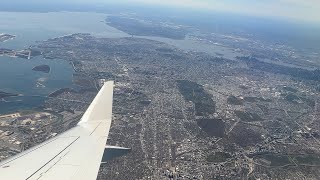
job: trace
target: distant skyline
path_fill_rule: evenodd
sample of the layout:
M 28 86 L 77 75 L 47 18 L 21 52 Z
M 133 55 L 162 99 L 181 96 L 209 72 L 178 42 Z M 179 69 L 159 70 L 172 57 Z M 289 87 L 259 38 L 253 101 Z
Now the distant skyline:
M 67 0 L 69 1 L 61 0 L 29 0 L 28 3 L 32 2 L 41 4 L 46 3 L 52 3 L 50 4 L 61 3 L 89 4 L 96 5 L 107 4 L 114 3 L 112 4 L 135 5 L 142 5 L 165 6 L 173 8 L 181 8 L 197 10 L 211 10 L 219 12 L 224 12 L 237 13 L 245 15 L 254 16 L 277 18 L 283 18 L 298 21 L 311 22 L 315 24 L 320 26 L 320 0 Z M 2 0 L 8 3 L 16 3 L 27 2 L 22 0 Z

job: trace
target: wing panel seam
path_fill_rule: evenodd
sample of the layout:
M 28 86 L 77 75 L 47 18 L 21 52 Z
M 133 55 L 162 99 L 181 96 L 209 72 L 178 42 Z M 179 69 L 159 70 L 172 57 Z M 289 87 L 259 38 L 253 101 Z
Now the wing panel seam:
M 90 136 L 94 133 L 96 129 L 100 126 L 101 122 L 100 122 L 90 134 Z
M 78 137 L 66 147 L 62 150 L 56 155 L 47 162 L 37 170 L 33 173 L 27 178 L 25 179 L 28 180 L 29 179 L 44 167 L 59 155 L 65 150 L 69 147 L 81 137 Z
M 32 149 L 31 150 L 26 152 L 26 153 L 23 154 L 8 161 L 1 165 L 5 165 L 13 161 L 26 155 L 44 146 L 52 142 L 57 140 L 58 139 L 60 138 L 54 138 L 56 139 L 52 139 L 52 140 L 45 143 L 36 148 Z

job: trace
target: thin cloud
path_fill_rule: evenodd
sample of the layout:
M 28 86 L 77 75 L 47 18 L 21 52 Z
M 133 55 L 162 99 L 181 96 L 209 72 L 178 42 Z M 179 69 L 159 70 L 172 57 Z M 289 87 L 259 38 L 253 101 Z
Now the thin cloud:
M 320 24 L 320 0 L 69 0 L 66 2 L 71 3 L 106 4 L 110 3 L 133 4 L 140 4 L 161 5 L 165 6 L 186 8 L 195 9 L 204 9 L 209 10 L 229 12 L 238 13 L 255 16 L 275 17 L 276 18 L 278 17 L 301 21 L 312 22 Z M 54 2 L 47 0 L 30 0 L 28 2 Z M 61 0 L 56 0 L 55 2 L 65 2 L 67 1 Z M 21 0 L 9 0 L 14 2 L 18 2 Z
M 174 7 L 200 8 L 209 10 L 233 12 L 245 14 L 250 15 L 260 16 L 279 17 L 305 21 L 314 22 L 320 22 L 320 0 L 244 0 L 238 1 L 240 0 L 127 0 L 128 2 L 135 3 L 155 4 L 159 5 L 176 6 Z

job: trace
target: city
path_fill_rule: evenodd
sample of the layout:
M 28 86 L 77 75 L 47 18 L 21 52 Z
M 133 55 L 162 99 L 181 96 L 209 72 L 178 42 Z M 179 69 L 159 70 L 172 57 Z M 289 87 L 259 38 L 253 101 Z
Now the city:
M 317 179 L 320 175 L 320 134 L 319 130 L 320 104 L 320 73 L 317 58 L 310 58 L 302 52 L 297 52 L 290 46 L 255 41 L 239 36 L 230 36 L 219 34 L 193 32 L 190 28 L 179 25 L 158 24 L 153 27 L 148 23 L 148 30 L 156 29 L 160 30 L 144 34 L 140 24 L 129 25 L 121 17 L 112 17 L 107 23 L 129 33 L 132 37 L 112 38 L 95 37 L 89 34 L 80 33 L 49 39 L 30 46 L 28 59 L 32 58 L 32 52 L 36 52 L 34 56 L 40 56 L 50 60 L 62 59 L 69 62 L 73 68 L 73 82 L 79 89 L 63 88 L 49 94 L 40 111 L 17 112 L 0 116 L 1 160 L 9 157 L 55 136 L 76 125 L 82 115 L 105 81 L 114 80 L 113 119 L 108 141 L 109 145 L 127 147 L 133 150 L 128 154 L 101 165 L 98 179 L 182 179 Z M 230 58 L 222 52 L 208 53 L 182 49 L 166 43 L 141 37 L 152 35 L 168 38 L 179 39 L 187 38 L 198 42 L 225 47 L 233 53 Z M 1 99 L 5 102 L 5 97 L 17 95 L 6 92 L 0 92 Z M 46 73 L 50 72 L 50 67 L 42 65 Z M 1 50 L 2 54 L 12 53 Z M 118 22 L 120 18 L 124 24 Z M 309 61 L 304 61 L 303 56 Z

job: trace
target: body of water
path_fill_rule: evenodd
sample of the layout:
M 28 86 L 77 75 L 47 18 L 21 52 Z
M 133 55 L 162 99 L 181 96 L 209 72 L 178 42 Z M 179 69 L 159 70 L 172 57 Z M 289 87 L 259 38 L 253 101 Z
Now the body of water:
M 60 88 L 67 87 L 72 87 L 72 78 L 73 70 L 71 65 L 67 61 L 61 60 L 48 60 L 41 57 L 37 57 L 29 60 L 18 58 L 14 58 L 3 56 L 0 59 L 0 91 L 12 93 L 22 94 L 24 96 L 5 98 L 5 101 L 0 101 L 0 114 L 26 109 L 34 108 L 40 106 L 44 101 L 46 96 L 50 93 Z M 46 64 L 51 67 L 50 73 L 36 72 L 31 69 L 36 66 Z M 39 96 L 41 97 L 34 97 Z
M 66 60 L 44 59 L 40 56 L 29 60 L 20 58 L 15 58 L 4 56 L 0 56 L 0 91 L 22 94 L 24 96 L 6 98 L 0 102 L 0 114 L 10 113 L 21 110 L 32 109 L 41 106 L 44 102 L 48 94 L 58 89 L 68 87 L 73 87 L 72 79 L 73 75 L 73 70 L 71 65 Z M 64 12 L 42 13 L 20 12 L 0 12 L 0 33 L 6 33 L 18 36 L 15 39 L 0 43 L 0 48 L 5 48 L 17 50 L 27 48 L 31 45 L 35 45 L 39 41 L 47 40 L 47 39 L 75 33 L 90 33 L 96 36 L 103 37 L 123 37 L 128 35 L 107 25 L 103 22 L 107 15 L 96 13 L 84 13 Z M 44 64 L 49 65 L 51 69 L 50 73 L 35 72 L 31 68 Z
M 115 38 L 126 37 L 131 37 L 126 33 L 118 30 L 106 24 L 105 21 L 107 14 L 88 12 L 53 12 L 45 13 L 23 12 L 0 12 L 0 33 L 5 33 L 17 36 L 15 39 L 0 43 L 0 48 L 5 48 L 17 50 L 24 49 L 40 41 L 75 33 L 89 33 L 97 37 Z M 0 101 L 0 114 L 12 112 L 20 110 L 34 108 L 42 105 L 45 99 L 44 97 L 33 97 L 36 96 L 45 96 L 58 89 L 68 87 L 73 87 L 72 80 L 73 69 L 67 61 L 63 60 L 48 60 L 38 57 L 29 60 L 18 58 L 13 58 L 5 56 L 0 56 L 0 91 L 23 94 L 25 96 L 19 97 L 13 97 L 4 99 L 9 102 Z M 191 40 L 175 40 L 157 37 L 141 37 L 167 43 L 185 50 L 193 50 L 211 53 L 217 52 L 226 54 L 230 58 L 234 57 L 237 55 L 229 49 L 216 46 L 208 45 Z M 51 72 L 48 74 L 32 71 L 33 66 L 48 64 L 51 68 Z M 39 87 L 39 83 L 43 85 Z

